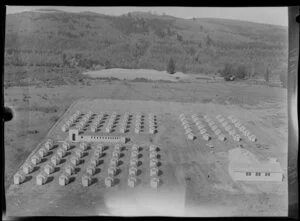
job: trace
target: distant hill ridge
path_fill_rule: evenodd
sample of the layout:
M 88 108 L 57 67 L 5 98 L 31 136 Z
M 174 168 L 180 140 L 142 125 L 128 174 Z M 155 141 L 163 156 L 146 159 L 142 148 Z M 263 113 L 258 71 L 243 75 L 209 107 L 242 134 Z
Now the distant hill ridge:
M 203 73 L 209 74 L 218 72 L 225 64 L 230 63 L 234 65 L 244 65 L 258 76 L 262 75 L 267 67 L 272 70 L 272 75 L 278 75 L 287 69 L 287 27 L 243 21 L 214 18 L 204 18 L 186 19 L 165 15 L 156 15 L 145 12 L 134 12 L 119 16 L 112 16 L 89 12 L 71 13 L 58 10 L 40 9 L 36 11 L 29 11 L 16 14 L 8 14 L 6 22 L 6 40 L 5 45 L 6 51 L 5 64 L 17 65 L 46 66 L 75 66 L 91 69 L 96 67 L 109 68 L 147 68 L 161 70 L 165 70 L 168 60 L 173 57 L 177 70 L 184 72 Z

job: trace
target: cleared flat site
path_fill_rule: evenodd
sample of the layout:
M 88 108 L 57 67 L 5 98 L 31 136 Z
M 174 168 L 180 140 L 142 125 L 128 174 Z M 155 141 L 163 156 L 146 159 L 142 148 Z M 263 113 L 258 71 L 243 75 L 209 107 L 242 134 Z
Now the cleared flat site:
M 71 183 L 66 186 L 59 186 L 58 181 L 64 162 L 60 165 L 49 182 L 42 186 L 36 186 L 35 177 L 46 162 L 42 163 L 37 170 L 30 174 L 31 178 L 21 185 L 10 185 L 7 194 L 7 203 L 8 215 L 98 215 L 102 214 L 113 215 L 156 215 L 189 216 L 254 216 L 258 215 L 269 216 L 284 216 L 287 212 L 287 178 L 280 182 L 234 182 L 228 173 L 228 151 L 241 145 L 262 160 L 268 157 L 277 157 L 285 172 L 286 178 L 287 148 L 286 133 L 283 126 L 277 129 L 269 125 L 265 118 L 275 114 L 274 109 L 270 109 L 272 105 L 264 109 L 256 107 L 264 102 L 257 102 L 255 108 L 247 108 L 234 104 L 224 104 L 216 102 L 179 102 L 144 100 L 120 100 L 121 97 L 140 90 L 139 96 L 143 96 L 150 84 L 133 84 L 129 83 L 123 84 L 118 83 L 110 85 L 101 85 L 108 88 L 115 87 L 113 94 L 116 99 L 83 98 L 74 102 L 51 129 L 44 139 L 64 140 L 69 134 L 61 132 L 61 126 L 65 120 L 77 110 L 84 112 L 91 111 L 96 114 L 102 112 L 109 113 L 114 112 L 121 113 L 128 112 L 134 114 L 138 112 L 143 112 L 147 118 L 147 113 L 155 113 L 158 117 L 158 134 L 136 134 L 129 132 L 126 136 L 132 137 L 130 141 L 124 144 L 121 171 L 117 176 L 118 180 L 117 184 L 110 188 L 104 186 L 104 179 L 106 171 L 106 162 L 111 154 L 113 144 L 107 147 L 106 154 L 91 186 L 85 188 L 81 184 L 81 178 L 92 150 L 88 150 L 80 169 Z M 200 118 L 208 114 L 212 119 L 220 114 L 226 117 L 231 114 L 236 117 L 257 136 L 258 141 L 253 143 L 244 139 L 238 143 L 223 131 L 228 138 L 225 142 L 219 141 L 211 132 L 213 148 L 207 146 L 208 141 L 203 140 L 198 131 L 194 128 L 196 139 L 192 141 L 187 139 L 179 119 L 181 113 L 185 114 L 189 119 L 191 114 L 197 113 Z M 208 85 L 202 84 L 197 87 L 193 84 L 181 84 L 187 86 L 180 88 L 180 84 L 153 84 L 149 96 L 161 89 L 161 96 L 171 93 L 194 94 L 195 99 L 216 99 L 210 97 L 219 90 L 212 90 L 213 84 Z M 127 184 L 128 164 L 130 152 L 130 148 L 133 143 L 139 144 L 142 148 L 141 152 L 141 171 L 139 177 L 140 181 L 135 188 L 130 189 Z M 159 153 L 161 158 L 160 173 L 161 185 L 156 189 L 152 189 L 149 184 L 149 144 L 153 144 L 160 148 Z M 93 96 L 103 96 L 101 86 L 80 89 L 93 91 Z M 258 93 L 248 85 L 241 93 L 251 89 L 251 94 Z M 31 154 L 43 144 L 43 139 Z M 126 85 L 126 93 L 120 93 Z M 272 104 L 278 106 L 284 106 L 283 103 Z M 229 90 L 237 90 L 235 85 Z M 200 88 L 200 96 L 196 94 Z M 255 99 L 252 94 L 249 99 Z M 114 131 L 111 135 L 115 134 L 120 135 Z M 271 88 L 263 90 L 276 90 Z M 184 100 L 184 95 L 179 97 Z M 51 155 L 46 157 L 47 161 Z

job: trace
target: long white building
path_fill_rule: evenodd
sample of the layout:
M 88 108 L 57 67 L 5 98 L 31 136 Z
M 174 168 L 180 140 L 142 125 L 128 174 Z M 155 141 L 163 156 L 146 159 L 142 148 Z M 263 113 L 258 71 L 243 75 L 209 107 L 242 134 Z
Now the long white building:
M 78 130 L 76 129 L 71 129 L 69 132 L 69 141 L 74 142 L 83 142 L 81 141 L 90 142 L 98 142 L 111 143 L 109 142 L 116 143 L 124 143 L 126 142 L 126 138 L 122 136 L 109 136 L 103 135 L 105 136 L 87 135 L 80 135 Z
M 283 171 L 279 163 L 277 162 L 272 162 L 274 163 L 268 162 L 270 163 L 233 163 L 229 165 L 229 171 L 233 179 L 239 181 L 280 181 L 280 183 L 283 179 Z

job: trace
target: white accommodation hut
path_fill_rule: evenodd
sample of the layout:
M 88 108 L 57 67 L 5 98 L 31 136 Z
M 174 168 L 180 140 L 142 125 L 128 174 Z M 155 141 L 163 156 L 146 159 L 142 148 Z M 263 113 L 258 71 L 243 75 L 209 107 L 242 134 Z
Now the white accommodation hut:
M 96 149 L 102 152 L 103 150 L 103 144 L 99 143 L 96 144 Z
M 24 176 L 20 173 L 16 173 L 14 176 L 14 184 L 18 185 L 22 184 L 25 180 L 25 176 Z
M 240 135 L 236 134 L 233 136 L 233 139 L 236 141 L 241 141 L 241 139 Z
M 66 150 L 62 148 L 61 148 L 57 150 L 56 154 L 61 158 L 65 156 L 66 154 Z
M 98 166 L 99 162 L 99 158 L 97 156 L 93 156 L 92 158 L 91 156 L 90 163 L 92 165 L 94 165 L 94 167 Z
M 129 176 L 135 176 L 136 175 L 138 170 L 137 167 L 133 166 L 129 168 Z
M 78 156 L 73 156 L 70 158 L 70 162 L 74 165 L 77 166 L 78 165 L 80 160 Z
M 150 176 L 152 177 L 158 175 L 159 169 L 157 167 L 153 167 L 151 168 L 150 169 Z
M 186 134 L 192 132 L 192 129 L 190 127 L 186 127 L 188 128 L 185 128 L 185 132 Z
M 126 129 L 125 130 L 125 126 L 121 126 L 119 130 L 120 130 L 120 133 L 125 133 Z
M 224 119 L 223 117 L 218 120 L 220 123 L 221 123 L 225 121 L 225 117 Z
M 91 128 L 91 132 L 94 132 L 92 133 L 96 132 L 97 127 L 96 126 L 92 126 Z
M 154 134 L 156 131 L 157 130 L 153 127 L 151 128 L 149 128 L 149 132 L 150 134 Z
M 112 156 L 118 159 L 120 156 L 120 151 L 115 151 L 117 150 L 113 151 Z
M 52 174 L 53 173 L 55 168 L 54 167 L 53 165 L 49 164 L 48 164 L 44 166 L 44 172 L 48 175 Z
M 233 126 L 237 127 L 237 128 L 241 126 L 241 123 L 240 122 L 237 122 L 233 124 L 235 125 Z
M 67 152 L 70 148 L 70 144 L 67 142 L 63 142 L 62 144 L 62 148 L 66 150 Z
M 86 151 L 88 147 L 88 144 L 84 142 L 80 143 L 79 147 L 82 151 Z
M 53 155 L 55 156 L 52 156 L 50 161 L 54 164 L 52 165 L 56 165 L 55 166 L 59 164 L 61 160 L 61 158 L 57 155 Z
M 233 128 L 229 125 L 227 125 L 225 128 L 226 131 L 228 132 Z
M 112 176 L 109 176 L 105 178 L 105 183 L 106 187 L 111 187 L 113 185 L 114 179 Z
M 134 188 L 136 184 L 137 180 L 138 179 L 134 176 L 129 176 L 128 181 L 128 186 L 132 188 Z
M 197 126 L 202 125 L 204 124 L 200 121 L 196 121 L 195 124 Z
M 220 131 L 222 130 L 218 129 L 214 131 L 215 135 L 217 135 L 217 136 L 222 132 Z
M 229 131 L 229 134 L 232 136 L 234 136 L 236 133 L 237 132 L 233 129 Z
M 25 163 L 22 168 L 24 173 L 26 174 L 30 174 L 33 170 L 33 166 L 29 163 Z
M 93 176 L 95 174 L 96 170 L 95 166 L 93 165 L 91 165 L 86 168 L 86 173 L 89 175 Z
M 234 118 L 232 119 L 232 123 L 234 123 L 238 122 L 238 119 Z
M 36 155 L 34 155 L 31 159 L 31 163 L 34 165 L 36 165 L 40 163 L 41 161 L 41 160 L 40 156 Z
M 200 130 L 200 134 L 202 135 L 206 133 L 208 131 L 204 128 Z
M 179 116 L 179 118 L 185 118 L 185 114 L 181 113 Z
M 222 114 L 221 116 L 220 114 L 216 116 L 216 119 L 218 119 L 222 118 Z
M 231 116 L 230 114 L 227 118 L 230 120 L 233 118 L 232 114 Z
M 44 185 L 46 183 L 47 179 L 47 175 L 43 173 L 41 173 L 37 175 L 36 178 L 36 184 L 39 185 Z
M 80 158 L 82 158 L 84 154 L 84 151 L 82 149 L 78 149 L 75 151 L 75 155 L 76 155 Z
M 227 121 L 223 121 L 222 124 L 223 127 L 225 128 L 228 124 L 228 122 Z
M 190 128 L 190 125 L 188 124 L 186 124 L 182 127 L 184 127 L 184 129 Z
M 156 146 L 152 144 L 149 146 L 149 148 L 150 152 L 155 151 L 157 150 L 157 146 Z
M 66 174 L 70 175 L 74 174 L 75 168 L 75 166 L 71 164 L 69 164 L 65 166 L 64 169 Z
M 108 169 L 108 174 L 112 176 L 114 176 L 116 174 L 117 168 L 114 166 L 110 166 Z
M 134 151 L 138 151 L 139 147 L 137 144 L 133 144 L 131 150 Z
M 226 136 L 225 135 L 221 133 L 221 134 L 218 135 L 218 139 L 221 141 L 225 141 L 226 140 Z
M 131 152 L 131 157 L 133 158 L 138 156 L 138 152 L 139 151 L 135 150 Z
M 112 128 L 110 127 L 112 126 L 107 126 L 105 129 L 106 134 L 107 133 L 110 133 Z
M 82 185 L 85 187 L 87 187 L 91 185 L 91 181 L 92 179 L 90 175 L 83 175 L 82 178 Z
M 159 184 L 159 178 L 157 177 L 152 177 L 150 181 L 150 184 L 152 188 L 157 188 Z
M 150 161 L 150 167 L 158 166 L 157 165 L 158 161 L 157 158 L 152 158 Z
M 95 149 L 93 153 L 93 157 L 98 158 L 101 156 L 102 152 L 102 150 L 100 149 Z
M 115 167 L 117 167 L 117 165 L 119 161 L 119 159 L 115 157 L 112 157 L 110 161 L 110 166 Z
M 156 152 L 152 152 L 151 154 L 150 152 L 149 158 L 150 160 L 154 159 L 158 159 L 157 156 L 158 156 Z
M 244 126 L 242 126 L 238 129 L 242 132 L 246 130 L 246 127 Z
M 61 128 L 62 132 L 66 132 L 68 128 L 68 126 L 64 124 L 64 125 L 61 126 Z
M 197 127 L 199 131 L 205 128 L 205 126 L 201 124 L 199 125 L 197 125 Z
M 211 139 L 211 137 L 208 133 L 204 133 L 202 136 L 203 139 L 207 141 Z
M 256 136 L 254 135 L 250 135 L 249 140 L 253 142 L 256 142 L 257 140 Z
M 42 158 L 47 155 L 48 152 L 47 149 L 42 147 L 41 150 L 40 148 L 38 152 L 41 157 Z
M 69 182 L 69 175 L 67 174 L 61 174 L 59 177 L 59 185 L 64 186 L 68 184 Z
M 130 161 L 130 166 L 136 166 L 138 163 L 138 159 L 136 158 L 131 158 Z
M 244 133 L 244 135 L 248 137 L 249 135 L 250 137 L 250 133 L 251 134 L 249 130 L 245 130 Z
M 213 125 L 211 128 L 213 132 L 214 131 L 218 129 L 218 126 L 217 125 Z
M 51 150 L 53 147 L 53 141 L 51 140 L 47 140 L 44 145 L 48 150 Z
M 213 121 L 211 121 L 207 124 L 211 127 L 216 124 L 215 123 L 214 121 Z

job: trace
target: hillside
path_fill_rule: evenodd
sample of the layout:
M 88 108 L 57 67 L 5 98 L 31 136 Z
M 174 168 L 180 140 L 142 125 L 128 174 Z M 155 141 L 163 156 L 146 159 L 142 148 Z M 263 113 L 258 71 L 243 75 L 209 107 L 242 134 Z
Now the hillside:
M 287 27 L 232 20 L 205 18 L 184 19 L 161 15 L 154 15 L 149 13 L 135 12 L 120 16 L 109 16 L 90 12 L 70 13 L 54 10 L 40 11 L 25 12 L 7 15 L 6 19 L 5 64 L 8 70 L 16 66 L 46 67 L 57 68 L 83 68 L 87 69 L 116 68 L 139 68 L 165 70 L 167 62 L 172 55 L 176 63 L 177 70 L 184 72 L 212 74 L 218 72 L 228 63 L 235 65 L 244 65 L 252 76 L 262 77 L 267 67 L 272 71 L 272 76 L 277 77 L 287 69 Z M 4 77 L 9 78 L 7 71 Z

